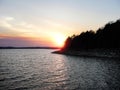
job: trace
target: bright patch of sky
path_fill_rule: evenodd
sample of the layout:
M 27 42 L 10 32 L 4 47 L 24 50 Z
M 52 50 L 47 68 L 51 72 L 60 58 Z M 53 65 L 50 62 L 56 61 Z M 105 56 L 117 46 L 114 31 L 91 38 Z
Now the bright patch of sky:
M 91 30 L 97 30 L 97 29 L 105 24 L 110 21 L 114 21 L 120 18 L 120 1 L 118 0 L 0 0 L 0 38 L 4 38 L 17 37 L 22 38 L 22 37 L 38 40 L 36 41 L 40 43 L 35 45 L 40 47 L 41 43 L 44 43 L 44 45 L 49 46 L 49 43 L 53 43 L 54 42 L 52 36 L 54 37 L 55 35 L 52 33 L 58 34 L 56 33 L 61 34 L 65 37 L 70 36 L 74 34 L 78 34 L 82 32 L 82 31 Z M 34 42 L 34 40 L 31 41 Z M 26 44 L 25 44 L 26 46 L 28 45 Z M 1 43 L 0 45 L 1 47 Z

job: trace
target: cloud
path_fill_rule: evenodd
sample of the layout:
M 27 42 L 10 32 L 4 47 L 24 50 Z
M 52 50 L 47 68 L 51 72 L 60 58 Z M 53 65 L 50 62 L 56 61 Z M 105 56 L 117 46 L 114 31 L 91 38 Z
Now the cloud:
M 30 24 L 25 22 L 21 22 L 17 25 L 25 28 L 33 28 L 36 27 L 32 24 Z
M 46 44 L 48 44 L 48 45 L 53 42 L 54 38 L 53 40 L 53 32 L 57 34 L 60 32 L 62 34 L 66 37 L 74 30 L 70 28 L 72 27 L 67 27 L 70 25 L 65 23 L 61 21 L 58 21 L 50 19 L 43 19 L 39 20 L 39 22 L 35 23 L 37 22 L 29 22 L 18 18 L 12 17 L 6 16 L 8 17 L 0 17 L 0 39 L 3 41 L 0 41 L 0 43 L 4 41 L 4 44 L 1 45 L 5 45 L 5 41 L 7 46 L 8 44 L 9 46 L 8 42 L 19 43 L 19 42 L 24 43 L 24 41 L 28 42 L 30 39 L 32 43 L 36 43 L 36 45 L 41 44 L 43 45 L 43 43 L 50 42 Z M 27 39 L 28 40 L 23 40 L 23 38 L 26 39 L 24 38 L 29 38 L 29 40 Z M 37 43 L 40 42 L 42 43 Z M 14 40 L 13 38 L 14 36 Z M 11 44 L 12 46 L 12 43 Z
M 4 40 L 4 44 L 1 45 L 5 45 L 5 41 L 7 46 L 8 44 L 9 46 L 8 42 L 11 43 L 9 42 L 13 42 L 15 43 L 18 39 L 18 42 L 21 41 L 21 37 L 22 38 L 28 38 L 33 42 L 31 43 L 36 43 L 38 46 L 37 42 L 41 42 L 40 41 L 42 42 L 40 43 L 49 42 L 47 41 L 49 37 L 49 32 L 47 32 L 47 30 L 42 27 L 32 24 L 35 22 L 29 23 L 25 21 L 21 20 L 20 20 L 16 18 L 12 17 L 0 17 L 0 40 L 1 38 L 0 43 L 3 43 Z M 28 40 L 29 39 L 25 40 L 22 39 L 23 42 L 24 41 L 28 42 Z M 42 39 L 44 41 L 41 41 Z M 14 40 L 13 38 L 14 36 Z M 11 44 L 12 46 L 12 43 Z
M 43 39 L 41 39 L 43 40 L 34 38 L 20 37 L 13 37 L 5 36 L 4 38 L 0 38 L 0 46 L 18 46 L 22 47 L 35 46 L 48 46 L 46 45 L 52 46 L 53 45 L 51 41 L 46 41 Z
M 5 17 L 6 22 L 7 21 L 11 21 L 15 20 L 14 17 Z
M 30 23 L 28 23 L 24 21 L 16 19 L 17 18 L 6 16 L 8 17 L 0 17 L 0 34 L 14 35 L 12 36 L 16 35 L 14 36 L 18 35 L 19 36 L 24 36 L 22 35 L 26 33 L 27 34 L 35 32 L 36 29 L 37 31 L 38 27 Z
M 10 29 L 11 25 L 8 21 L 10 20 L 10 17 L 9 20 L 7 16 L 6 18 L 0 18 L 0 27 L 9 27 Z M 11 19 L 12 20 L 12 17 Z
M 58 27 L 62 26 L 63 25 L 59 23 L 51 20 L 44 20 L 43 22 L 51 26 Z
M 37 44 L 33 42 L 32 42 L 29 40 L 24 38 L 18 37 L 4 37 L 6 38 L 1 38 L 0 41 L 0 46 L 33 46 Z

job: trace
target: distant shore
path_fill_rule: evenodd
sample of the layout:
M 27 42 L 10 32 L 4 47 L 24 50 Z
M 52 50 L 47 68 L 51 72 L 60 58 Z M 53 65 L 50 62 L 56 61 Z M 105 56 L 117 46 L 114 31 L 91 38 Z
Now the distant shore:
M 72 50 L 65 50 L 65 51 L 63 50 L 55 51 L 51 53 L 57 54 L 61 54 L 73 56 L 77 56 L 90 57 L 101 57 L 114 58 L 120 58 L 120 49 L 90 49 L 88 50 L 78 50 L 80 51 Z
M 0 47 L 0 49 L 60 49 L 57 47 Z

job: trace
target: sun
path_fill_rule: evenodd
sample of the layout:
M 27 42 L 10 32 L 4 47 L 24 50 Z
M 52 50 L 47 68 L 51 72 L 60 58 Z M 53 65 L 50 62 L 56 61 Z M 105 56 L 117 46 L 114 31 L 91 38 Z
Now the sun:
M 54 36 L 53 39 L 54 37 L 54 41 L 56 45 L 56 46 L 61 47 L 63 46 L 66 38 L 63 34 L 59 33 L 57 33 L 52 36 Z

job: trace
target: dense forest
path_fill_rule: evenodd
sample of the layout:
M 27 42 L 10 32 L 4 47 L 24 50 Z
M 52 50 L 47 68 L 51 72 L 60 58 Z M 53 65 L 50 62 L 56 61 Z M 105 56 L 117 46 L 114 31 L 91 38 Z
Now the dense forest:
M 120 48 L 120 19 L 115 22 L 111 22 L 107 23 L 104 27 L 102 27 L 95 31 L 91 30 L 84 32 L 83 32 L 79 35 L 74 35 L 70 37 L 67 38 L 65 42 L 65 44 L 62 50 L 74 50 L 89 49 L 106 48 L 104 49 L 108 48 L 117 49 L 115 48 Z

